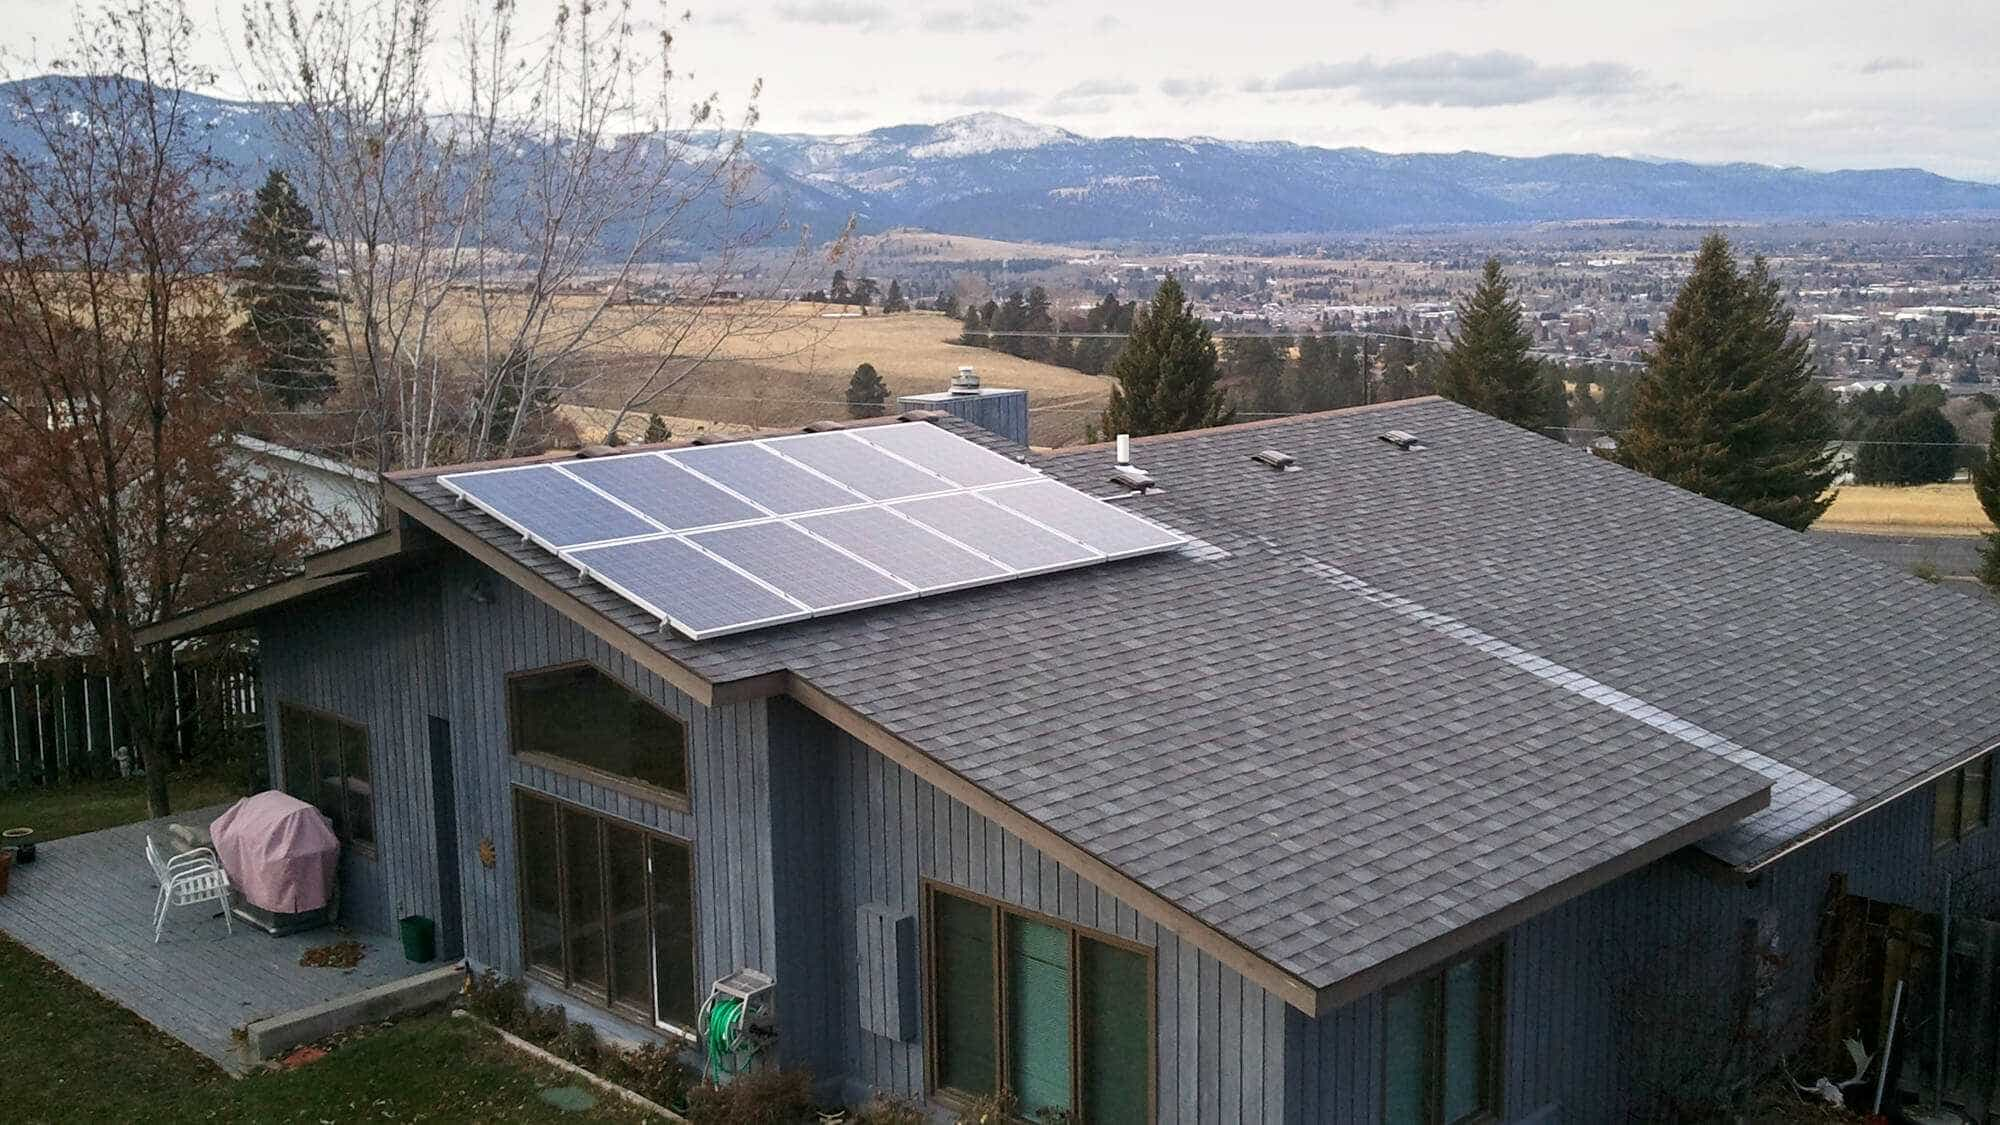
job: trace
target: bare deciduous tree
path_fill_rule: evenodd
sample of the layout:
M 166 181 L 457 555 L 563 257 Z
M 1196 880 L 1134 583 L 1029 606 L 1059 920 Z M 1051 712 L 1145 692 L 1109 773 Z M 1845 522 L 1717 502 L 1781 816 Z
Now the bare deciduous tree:
M 0 146 L 0 606 L 47 651 L 97 653 L 109 680 L 111 700 L 146 769 L 151 814 L 169 812 L 165 755 L 174 727 L 171 656 L 166 646 L 140 647 L 137 631 L 190 607 L 277 578 L 293 565 L 306 537 L 297 488 L 280 475 L 241 472 L 233 440 L 254 396 L 230 352 L 228 298 L 219 274 L 235 263 L 241 201 L 206 148 L 205 125 L 182 92 L 206 80 L 189 59 L 194 30 L 177 0 L 132 0 L 79 20 L 68 58 L 53 60 L 54 77 L 11 87 L 6 108 L 28 137 L 20 147 Z
M 354 440 L 383 471 L 449 459 L 502 457 L 543 444 L 548 413 L 557 403 L 586 402 L 611 410 L 615 423 L 653 406 L 738 339 L 796 328 L 769 303 L 734 298 L 783 291 L 806 262 L 802 233 L 787 249 L 769 249 L 786 230 L 764 198 L 769 186 L 745 157 L 746 136 L 756 120 L 756 89 L 732 121 L 713 94 L 681 100 L 671 30 L 643 22 L 628 0 L 608 5 L 559 5 L 546 26 L 529 27 L 512 0 L 448 10 L 441 0 L 255 0 L 245 13 L 247 65 L 270 100 L 281 157 L 324 231 L 331 286 L 341 295 L 334 334 L 359 426 Z

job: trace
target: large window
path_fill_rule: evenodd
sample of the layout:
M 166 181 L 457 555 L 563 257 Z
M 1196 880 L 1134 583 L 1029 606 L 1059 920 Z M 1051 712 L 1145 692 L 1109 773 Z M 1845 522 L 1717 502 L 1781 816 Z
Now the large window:
M 687 845 L 523 790 L 515 791 L 524 956 L 529 970 L 556 984 L 630 1015 L 683 1030 L 693 1030 L 698 1004 L 695 977 L 691 855 Z
M 1043 1109 L 1070 1110 L 1086 1125 L 1114 1125 L 1151 1121 L 1153 1059 L 1152 972 L 1151 953 L 1115 939 L 974 897 L 933 887 L 928 899 L 930 1047 L 933 1085 L 945 1094 L 978 1095 L 1005 1088 L 1014 1093 L 1026 1118 Z
M 335 835 L 345 843 L 371 850 L 375 841 L 368 739 L 365 728 L 336 717 L 288 703 L 279 704 L 279 732 L 285 792 L 316 806 L 331 821 Z
M 591 779 L 616 786 L 628 781 L 684 799 L 687 792 L 686 729 L 682 723 L 592 665 L 576 664 L 513 676 L 509 681 L 510 724 L 514 751 L 557 769 L 583 773 Z
M 1452 963 L 1442 970 L 1391 992 L 1386 999 L 1384 1058 L 1384 1119 L 1387 1125 L 1455 1125 L 1500 1117 L 1502 962 L 1500 947 L 1494 945 L 1483 952 Z
M 1963 839 L 1990 824 L 1990 797 L 1992 756 L 1990 752 L 1940 778 L 1934 785 L 1934 815 L 1933 842 L 1935 847 L 1942 847 Z

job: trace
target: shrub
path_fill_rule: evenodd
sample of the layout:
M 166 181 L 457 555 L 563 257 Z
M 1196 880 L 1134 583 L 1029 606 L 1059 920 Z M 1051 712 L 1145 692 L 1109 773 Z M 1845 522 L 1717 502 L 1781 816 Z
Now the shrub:
M 904 1096 L 878 1092 L 854 1112 L 852 1119 L 855 1125 L 926 1125 L 930 1118 L 922 1104 L 913 1099 Z
M 597 1070 L 602 1060 L 603 1048 L 595 1027 L 584 1023 L 572 1023 L 567 1027 L 558 1052 L 562 1057 L 587 1069 Z
M 518 1032 L 526 1006 L 523 986 L 519 980 L 501 978 L 490 969 L 470 981 L 466 1005 L 469 1011 L 497 1027 Z
M 604 1077 L 668 1108 L 684 1108 L 696 1079 L 694 1073 L 679 1061 L 677 1048 L 655 1044 L 646 1044 L 630 1049 L 604 1051 L 599 1071 Z
M 1019 1120 L 1018 1098 L 1009 1091 L 1002 1090 L 992 1094 L 983 1096 L 968 1103 L 958 1117 L 958 1125 L 1010 1125 Z
M 793 1125 L 814 1118 L 811 1073 L 801 1069 L 772 1069 L 746 1072 L 721 1085 L 705 1083 L 690 1090 L 687 1097 L 687 1117 L 697 1125 Z

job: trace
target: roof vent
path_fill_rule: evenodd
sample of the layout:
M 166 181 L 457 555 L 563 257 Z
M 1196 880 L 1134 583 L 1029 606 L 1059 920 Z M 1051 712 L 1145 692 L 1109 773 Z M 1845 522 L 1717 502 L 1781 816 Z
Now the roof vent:
M 806 433 L 818 433 L 847 428 L 847 423 L 834 420 L 818 420 L 806 424 L 801 430 Z
M 1280 450 L 1266 449 L 1251 455 L 1252 460 L 1276 470 L 1287 472 L 1299 471 L 1292 456 Z
M 574 456 L 579 459 L 585 459 L 616 455 L 621 451 L 612 445 L 599 443 L 584 445 L 577 450 Z
M 1132 465 L 1130 457 L 1130 435 L 1120 433 L 1116 439 L 1116 460 L 1110 481 L 1133 491 L 1144 492 L 1156 483 L 1151 474 Z
M 1380 439 L 1406 451 L 1417 451 L 1426 448 L 1413 433 L 1401 430 L 1391 430 L 1378 435 Z
M 957 373 L 952 380 L 949 389 L 952 395 L 974 395 L 980 393 L 981 387 L 980 380 L 974 367 L 967 365 L 958 367 Z
M 691 445 L 700 446 L 720 443 L 729 440 L 708 431 L 703 431 L 693 436 L 690 440 Z

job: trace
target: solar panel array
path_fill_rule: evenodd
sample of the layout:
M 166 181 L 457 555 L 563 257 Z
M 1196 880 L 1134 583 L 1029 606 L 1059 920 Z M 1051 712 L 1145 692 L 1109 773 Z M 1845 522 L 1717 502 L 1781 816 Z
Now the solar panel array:
M 1055 481 L 1033 469 L 928 423 L 916 422 L 451 474 L 438 478 L 445 487 L 691 639 L 702 639 L 1037 574 L 1174 549 L 1187 541 L 1171 530 Z

